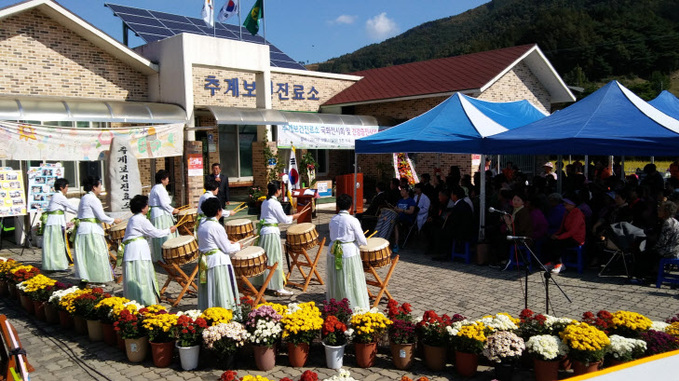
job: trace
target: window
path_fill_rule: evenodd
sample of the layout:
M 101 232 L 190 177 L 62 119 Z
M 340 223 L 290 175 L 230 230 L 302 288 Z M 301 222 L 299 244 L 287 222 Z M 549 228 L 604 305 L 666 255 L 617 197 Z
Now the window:
M 229 177 L 234 178 L 253 178 L 252 144 L 256 141 L 257 135 L 257 126 L 247 125 L 219 125 L 219 143 L 220 163 L 222 167 L 222 171 Z
M 312 153 L 312 154 L 317 163 L 316 174 L 318 176 L 323 176 L 327 175 L 328 171 L 328 162 L 329 150 L 325 149 L 310 149 L 312 150 L 307 150 Z

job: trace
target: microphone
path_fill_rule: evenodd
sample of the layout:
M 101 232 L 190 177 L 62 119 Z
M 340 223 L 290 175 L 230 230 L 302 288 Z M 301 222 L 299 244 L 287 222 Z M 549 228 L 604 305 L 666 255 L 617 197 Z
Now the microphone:
M 509 235 L 505 238 L 508 240 L 528 240 L 532 239 L 531 237 L 523 236 L 515 236 Z
M 493 207 L 489 207 L 488 211 L 491 213 L 499 213 L 507 215 L 509 215 L 510 214 L 506 212 L 501 210 L 496 209 Z

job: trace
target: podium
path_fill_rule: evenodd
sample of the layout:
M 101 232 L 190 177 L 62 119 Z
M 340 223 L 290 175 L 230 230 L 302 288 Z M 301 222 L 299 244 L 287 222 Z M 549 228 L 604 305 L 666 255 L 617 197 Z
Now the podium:
M 315 212 L 315 208 L 313 204 L 316 196 L 317 190 L 315 189 L 296 189 L 291 192 L 292 197 L 296 198 L 296 202 L 297 206 L 296 212 L 302 211 L 307 205 L 311 204 L 311 206 L 306 212 L 301 215 L 297 221 L 297 223 L 312 222 L 312 213 Z
M 352 215 L 355 207 L 357 213 L 363 213 L 363 174 L 358 172 L 356 179 L 358 186 L 356 189 L 356 197 L 354 197 L 354 174 L 338 175 L 336 178 L 336 197 L 342 194 L 347 194 L 352 197 L 354 205 L 350 211 Z M 336 206 L 336 214 L 340 211 Z

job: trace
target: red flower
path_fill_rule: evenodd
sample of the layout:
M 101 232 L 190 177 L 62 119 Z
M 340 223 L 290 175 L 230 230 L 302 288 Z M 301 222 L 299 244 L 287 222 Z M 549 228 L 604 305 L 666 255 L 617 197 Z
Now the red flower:
M 306 370 L 301 376 L 300 381 L 318 381 L 318 374 L 310 370 Z
M 221 381 L 238 381 L 237 372 L 231 370 L 227 370 L 221 375 L 220 380 Z

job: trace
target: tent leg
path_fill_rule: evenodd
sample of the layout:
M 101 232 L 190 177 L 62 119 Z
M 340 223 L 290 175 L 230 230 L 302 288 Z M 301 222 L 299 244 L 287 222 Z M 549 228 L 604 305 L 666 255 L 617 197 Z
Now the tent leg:
M 357 191 L 356 186 L 357 182 L 358 164 L 357 159 L 358 155 L 355 151 L 354 158 L 354 169 L 353 190 L 353 201 L 354 199 L 353 206 L 354 212 L 353 214 L 355 215 L 357 211 L 357 203 L 356 199 L 357 195 Z
M 479 175 L 480 186 L 479 215 L 479 230 L 478 234 L 479 242 L 483 242 L 485 238 L 485 217 L 486 203 L 485 205 L 486 197 L 485 198 L 486 191 L 485 170 L 485 166 L 483 167 L 479 166 L 480 177 Z M 485 155 L 482 154 L 480 163 L 485 164 Z
M 584 162 L 584 174 L 586 179 L 589 180 L 589 172 L 588 174 L 589 166 L 589 155 L 585 155 Z
M 623 180 L 625 179 L 625 169 L 624 171 L 625 165 L 625 155 L 621 156 L 621 160 L 620 179 Z

